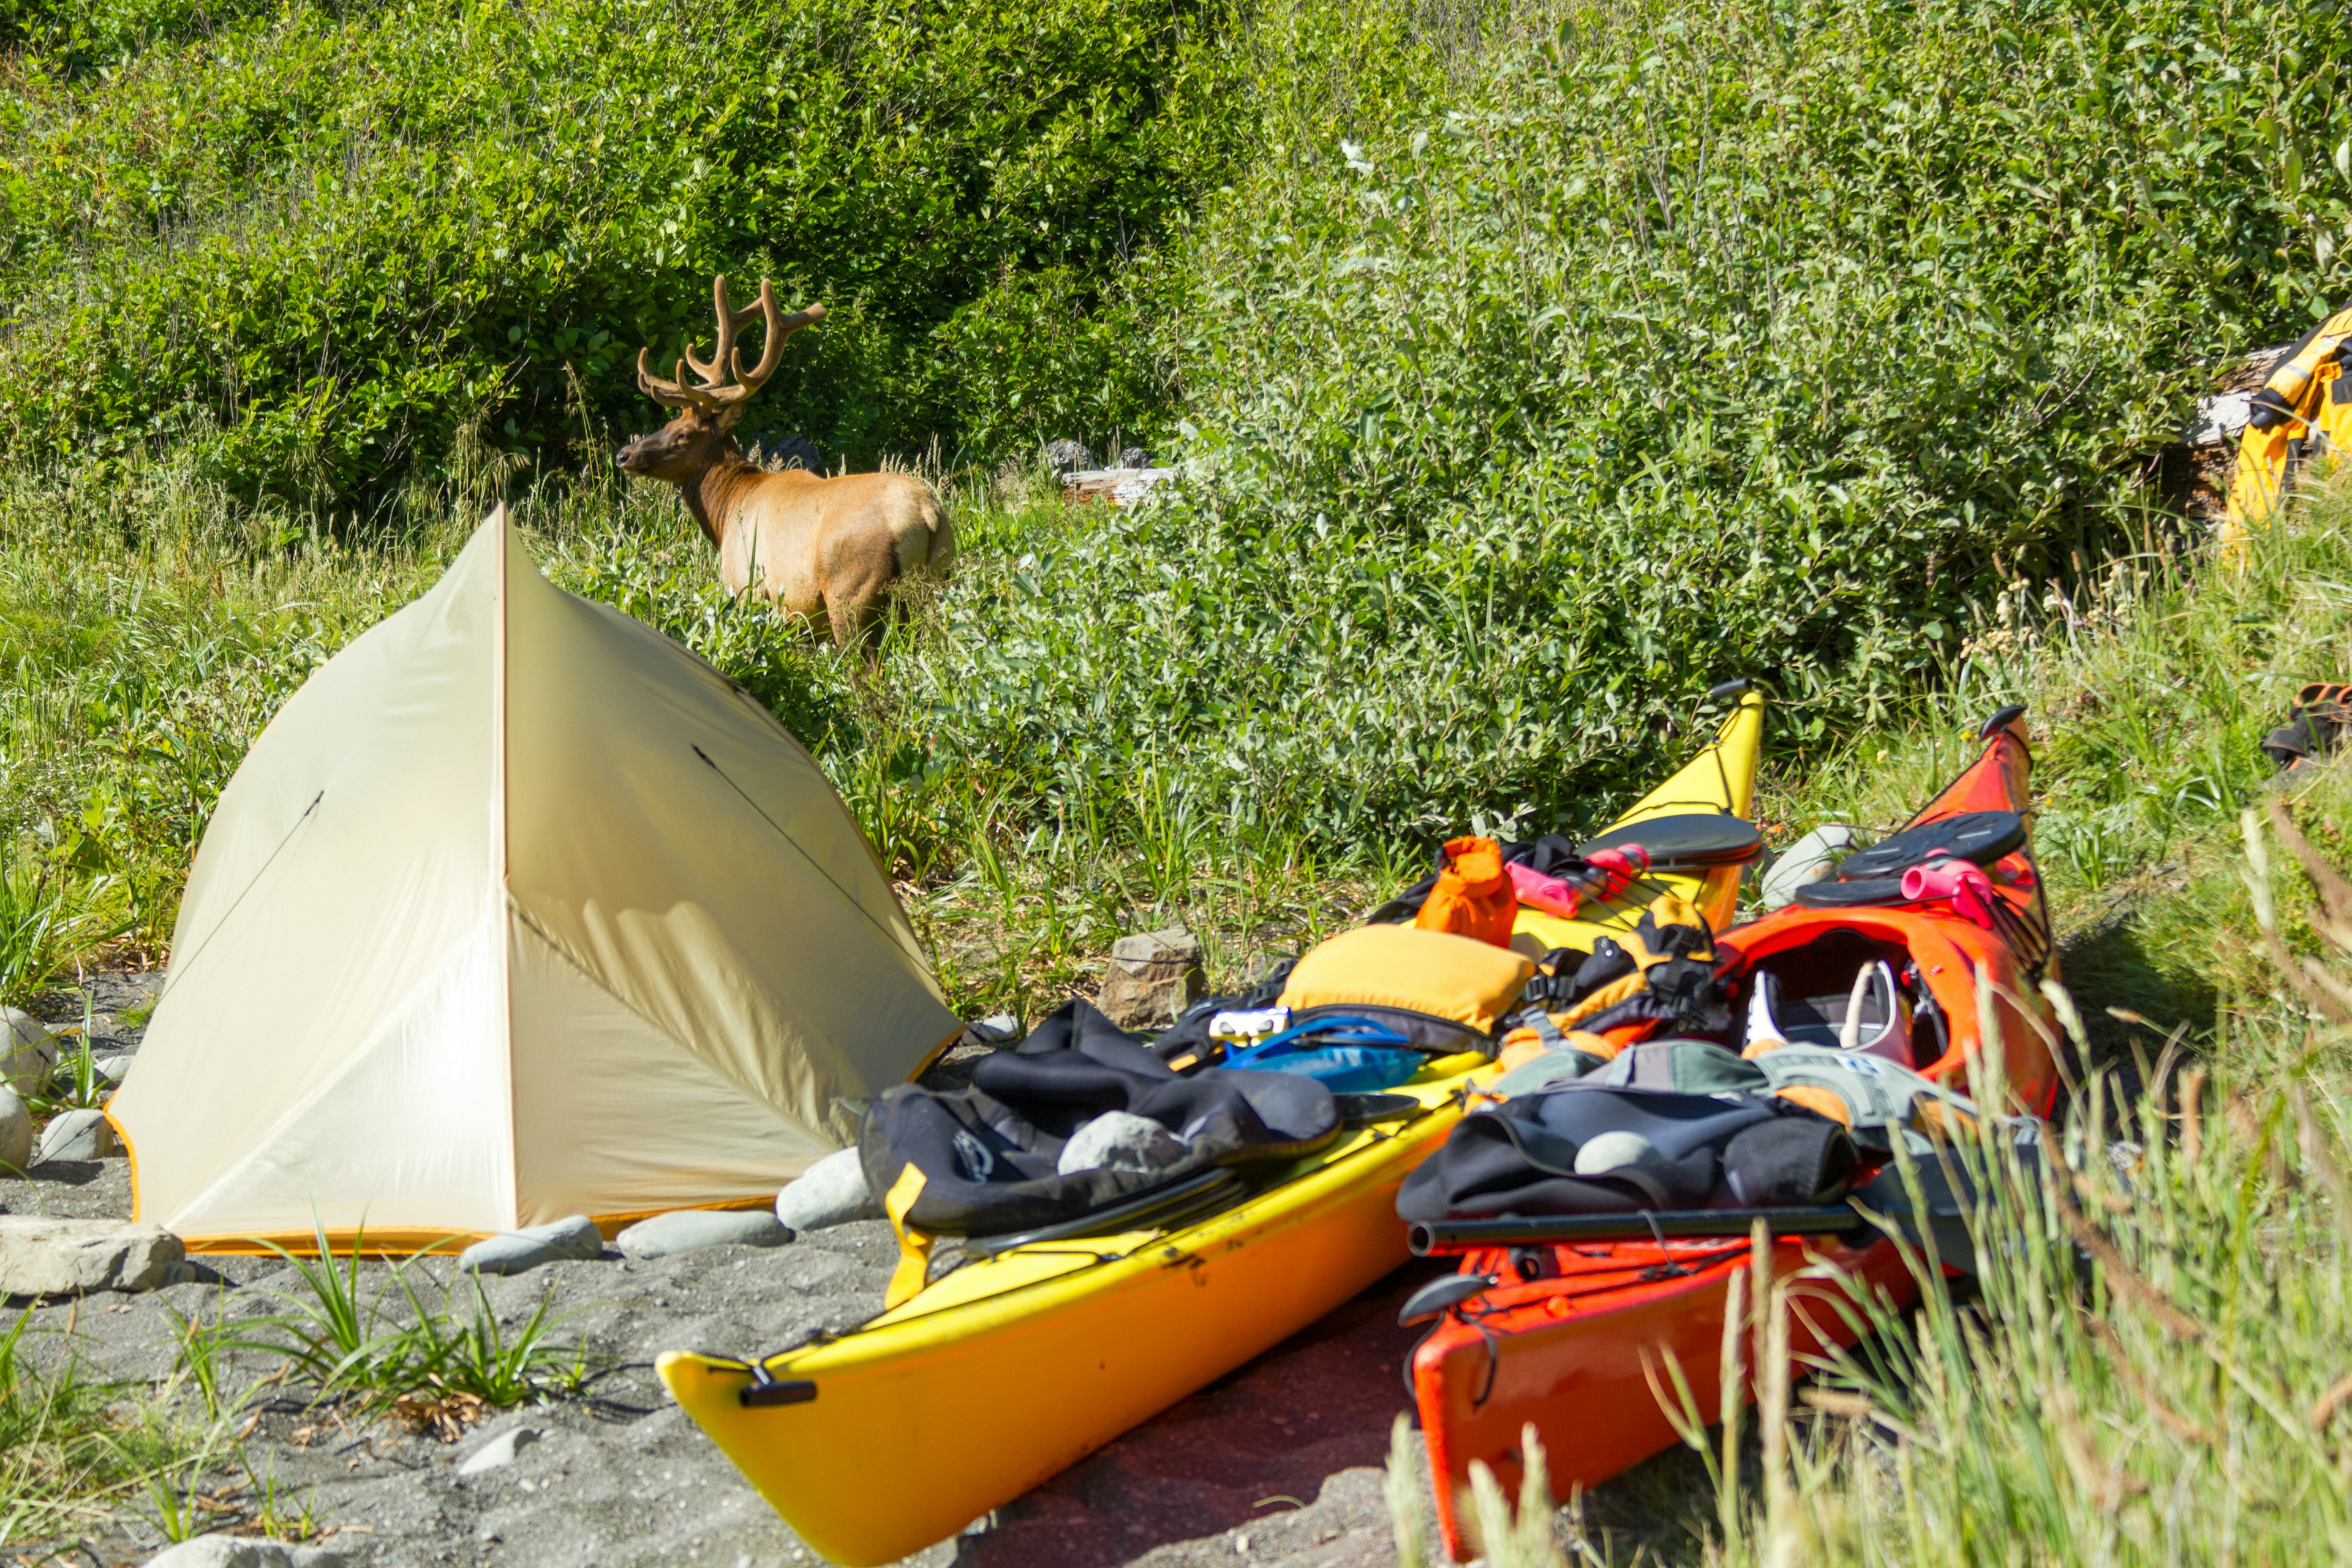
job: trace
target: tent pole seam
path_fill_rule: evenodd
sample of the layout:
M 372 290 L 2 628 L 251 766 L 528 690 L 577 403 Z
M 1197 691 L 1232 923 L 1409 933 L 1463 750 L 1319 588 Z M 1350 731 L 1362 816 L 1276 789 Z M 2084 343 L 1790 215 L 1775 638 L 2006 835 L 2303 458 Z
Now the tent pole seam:
M 509 885 L 511 851 L 509 750 L 509 619 L 511 607 L 509 566 L 511 525 L 503 500 L 493 513 L 499 531 L 496 580 L 492 684 L 493 766 L 496 771 L 493 885 L 498 900 L 511 910 L 513 904 Z M 504 1037 L 509 1044 L 505 1053 L 508 1131 L 505 1205 L 509 1225 L 521 1225 L 520 1154 L 521 1136 L 511 1043 L 514 1028 L 511 942 L 502 929 L 497 961 Z

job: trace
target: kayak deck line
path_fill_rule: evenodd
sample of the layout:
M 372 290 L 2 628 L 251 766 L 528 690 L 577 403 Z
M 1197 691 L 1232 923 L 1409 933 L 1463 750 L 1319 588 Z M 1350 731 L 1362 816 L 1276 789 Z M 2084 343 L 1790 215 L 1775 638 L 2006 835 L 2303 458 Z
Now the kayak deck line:
M 1746 1237 L 1759 1222 L 1771 1236 L 1842 1235 L 1872 1228 L 1881 1214 L 1847 1205 L 1773 1208 L 1638 1211 L 1623 1214 L 1495 1218 L 1414 1223 L 1408 1227 L 1408 1247 L 1416 1258 L 1504 1246 L 1632 1240 Z M 1963 1219 L 1958 1209 L 1930 1209 L 1923 1216 L 1930 1222 Z M 1918 1210 L 1885 1211 L 1884 1218 L 1912 1219 Z

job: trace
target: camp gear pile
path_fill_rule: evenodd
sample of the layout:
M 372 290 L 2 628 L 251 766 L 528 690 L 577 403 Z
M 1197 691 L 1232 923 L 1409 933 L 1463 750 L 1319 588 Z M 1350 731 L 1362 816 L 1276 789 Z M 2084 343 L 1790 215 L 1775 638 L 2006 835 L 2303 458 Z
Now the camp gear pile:
M 859 1146 L 872 1192 L 890 1193 L 911 1166 L 922 1174 L 920 1192 L 894 1217 L 929 1233 L 984 1237 L 1057 1225 L 1118 1204 L 1206 1168 L 1251 1161 L 1293 1159 L 1330 1141 L 1341 1125 L 1331 1090 L 1309 1076 L 1221 1068 L 1181 1076 L 1085 1002 L 1072 1002 L 1047 1019 L 1016 1048 L 981 1058 L 969 1089 L 944 1092 L 902 1084 L 885 1091 L 866 1122 Z M 1130 1139 L 1123 1147 L 1142 1156 L 1093 1163 L 1071 1159 L 1070 1150 L 1097 1122 L 1112 1117 L 1151 1123 L 1165 1135 L 1156 1142 Z
M 1763 700 L 1735 686 L 1715 739 L 1577 855 L 1614 848 L 1627 868 L 1655 829 L 1719 857 L 1705 865 L 1654 858 L 1615 898 L 1582 900 L 1574 921 L 1518 901 L 1509 945 L 1411 924 L 1413 911 L 1318 942 L 1286 971 L 1185 1012 L 1161 1037 L 1137 1049 L 1187 1086 L 1263 1077 L 1306 1089 L 1383 1080 L 1403 1066 L 1416 1070 L 1386 1089 L 1332 1092 L 1338 1135 L 1302 1154 L 1189 1166 L 1161 1185 L 1128 1186 L 1120 1163 L 1167 1172 L 1183 1158 L 1168 1140 L 1184 1130 L 1146 1115 L 1176 1091 L 1118 1049 L 1095 1060 L 1081 1015 L 1072 1014 L 1080 1056 L 1118 1069 L 1121 1098 L 1070 1106 L 1023 1081 L 1020 1125 L 994 1120 L 974 1098 L 926 1108 L 928 1151 L 903 1141 L 896 1167 L 875 1171 L 876 1197 L 899 1222 L 900 1258 L 885 1311 L 861 1327 L 751 1361 L 673 1350 L 656 1363 L 663 1384 L 815 1552 L 848 1564 L 891 1562 L 930 1545 L 1299 1330 L 1395 1269 L 1409 1255 L 1394 1196 L 1498 1071 L 1493 1057 L 1548 952 L 1625 943 L 1649 906 L 1672 897 L 1717 928 L 1734 912 L 1741 873 L 1759 842 L 1748 824 Z M 1059 1194 L 1097 1181 L 1130 1194 L 1060 1223 L 930 1247 L 923 1218 L 974 1228 L 1015 1218 L 923 1209 L 928 1163 L 968 1205 L 995 1200 L 981 1184 Z M 1013 1180 L 972 1184 L 955 1153 L 958 1131 L 1003 1159 L 987 1131 L 1014 1148 Z M 1485 881 L 1477 856 L 1457 850 L 1448 863 L 1467 889 Z M 1010 1111 L 1006 1086 L 991 1074 L 972 1089 Z M 971 1422 L 940 1414 L 985 1412 L 985 1438 L 974 1442 Z M 1081 1172 L 1070 1150 L 1111 1162 Z M 855 1445 L 827 1441 L 835 1430 L 864 1434 Z
M 1532 841 L 1504 842 L 1469 836 L 1448 840 L 1439 853 L 1439 871 L 1370 913 L 1370 923 L 1408 921 L 1419 928 L 1469 935 L 1504 946 L 1511 943 L 1519 906 L 1573 920 L 1585 906 L 1616 900 L 1652 868 L 1651 855 L 1638 840 L 1609 847 L 1597 840 L 1580 848 L 1563 837 L 1552 834 Z M 1737 821 L 1732 818 L 1706 816 L 1709 823 Z M 1644 824 L 1638 830 L 1654 834 L 1654 824 Z
M 1407 1314 L 1431 1325 L 1410 1364 L 1448 1551 L 1471 1555 L 1463 1498 L 1480 1466 L 1514 1487 L 1530 1423 L 1543 1441 L 1554 1496 L 1604 1480 L 1676 1440 L 1655 1369 L 1680 1366 L 1698 1424 L 1713 1424 L 1745 1387 L 1709 1373 L 1726 1342 L 1727 1286 L 1767 1247 L 1775 1272 L 1822 1261 L 1820 1289 L 1912 1297 L 1924 1276 L 1889 1234 L 1933 1243 L 1947 1263 L 1968 1267 L 1969 1169 L 1949 1152 L 1964 1133 L 2015 1143 L 2027 1172 L 2040 1127 L 2029 1118 L 1990 1129 L 1967 1089 L 1980 1067 L 2031 1110 L 2046 1110 L 2057 1088 L 2054 1011 L 2037 984 L 2049 964 L 2049 923 L 2022 818 L 2029 762 L 2020 710 L 2003 709 L 1979 729 L 1980 754 L 1900 833 L 1788 879 L 1788 904 L 1720 933 L 1662 900 L 1613 948 L 1547 954 L 1501 1054 L 1506 1070 L 1401 1189 L 1396 1205 L 1420 1252 L 1460 1257 L 1460 1272 L 1417 1293 Z M 1789 1354 L 1802 1365 L 1855 1340 L 1861 1318 L 1832 1302 L 1789 1319 Z

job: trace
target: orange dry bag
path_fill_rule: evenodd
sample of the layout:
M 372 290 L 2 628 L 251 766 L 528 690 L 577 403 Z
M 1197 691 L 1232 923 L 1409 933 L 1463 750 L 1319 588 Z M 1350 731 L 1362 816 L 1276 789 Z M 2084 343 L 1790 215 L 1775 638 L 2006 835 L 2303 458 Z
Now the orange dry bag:
M 1414 923 L 1417 928 L 1467 936 L 1506 948 L 1510 944 L 1517 907 L 1517 896 L 1504 868 L 1499 845 L 1491 838 L 1466 837 L 1446 842 L 1444 864 L 1433 888 L 1420 909 Z

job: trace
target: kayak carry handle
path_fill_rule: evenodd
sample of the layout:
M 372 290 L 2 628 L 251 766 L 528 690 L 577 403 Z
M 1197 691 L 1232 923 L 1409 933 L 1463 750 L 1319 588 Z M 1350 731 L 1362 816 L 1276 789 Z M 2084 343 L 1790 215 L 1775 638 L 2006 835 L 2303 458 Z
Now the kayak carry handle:
M 1989 742 L 2011 722 L 2027 711 L 2026 704 L 2011 704 L 2001 708 L 1984 721 L 1978 731 L 1976 738 L 1979 742 Z
M 1836 1235 L 1864 1228 L 1869 1223 L 1858 1210 L 1843 1205 L 1696 1210 L 1416 1222 L 1408 1226 L 1408 1248 L 1417 1257 L 1511 1245 L 1669 1238 L 1733 1238 L 1748 1237 L 1759 1218 L 1775 1236 Z
M 778 1406 L 814 1402 L 817 1396 L 817 1385 L 811 1380 L 776 1380 L 768 1373 L 764 1364 L 754 1363 L 751 1367 L 753 1382 L 738 1392 L 740 1406 L 750 1408 Z
M 1717 701 L 1746 693 L 1754 684 L 1752 678 L 1743 676 L 1726 680 L 1710 689 L 1702 700 Z

